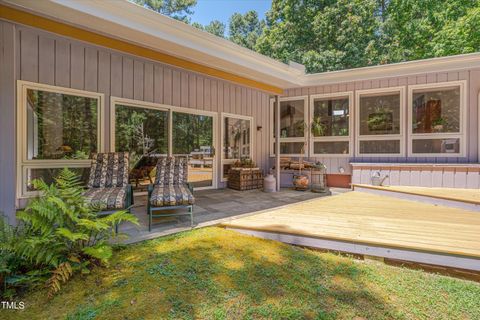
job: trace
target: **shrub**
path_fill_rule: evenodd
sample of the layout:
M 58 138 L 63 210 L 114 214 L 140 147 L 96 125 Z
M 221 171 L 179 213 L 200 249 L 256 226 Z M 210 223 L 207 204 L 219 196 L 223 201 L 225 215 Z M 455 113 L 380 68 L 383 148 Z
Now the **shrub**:
M 125 210 L 118 211 L 109 215 L 98 216 L 99 209 L 86 204 L 83 194 L 83 190 L 79 177 L 67 169 L 63 169 L 55 180 L 54 184 L 48 185 L 42 180 L 33 181 L 34 187 L 40 191 L 41 196 L 32 200 L 24 210 L 17 213 L 17 217 L 20 223 L 17 227 L 10 226 L 3 220 L 1 225 L 0 236 L 0 278 L 4 283 L 2 295 L 7 296 L 12 295 L 16 289 L 33 286 L 44 283 L 48 286 L 50 295 L 54 294 L 60 290 L 61 283 L 65 282 L 76 272 L 88 273 L 92 264 L 107 264 L 112 255 L 112 245 L 107 241 L 116 236 L 114 230 L 116 225 L 122 222 L 128 221 L 138 225 L 137 218 Z

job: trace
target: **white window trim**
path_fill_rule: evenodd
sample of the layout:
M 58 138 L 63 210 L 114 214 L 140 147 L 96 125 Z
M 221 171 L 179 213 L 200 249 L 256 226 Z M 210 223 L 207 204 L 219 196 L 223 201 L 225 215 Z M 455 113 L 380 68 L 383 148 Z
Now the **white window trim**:
M 316 137 L 312 134 L 310 128 L 308 133 L 310 137 L 309 142 L 309 153 L 311 157 L 335 158 L 349 158 L 353 153 L 353 133 L 352 135 L 353 127 L 354 116 L 353 97 L 353 91 L 346 91 L 348 92 L 343 92 L 324 94 L 316 94 L 310 96 L 309 120 L 308 125 L 309 129 L 313 121 L 314 111 L 314 103 L 315 99 L 347 98 L 348 98 L 349 118 L 349 136 L 328 136 Z M 332 153 L 328 154 L 316 153 L 314 151 L 314 142 L 334 142 L 336 141 L 348 141 L 349 145 L 349 153 L 345 154 Z
M 466 149 L 467 141 L 466 143 L 467 111 L 467 101 L 468 97 L 467 92 L 467 80 L 461 80 L 457 81 L 452 81 L 428 84 L 424 84 L 412 85 L 408 87 L 408 146 L 408 157 L 466 157 Z M 443 89 L 441 88 L 449 89 L 455 87 L 460 87 L 460 129 L 458 133 L 413 133 L 413 128 L 412 124 L 413 116 L 413 94 L 414 90 L 431 89 Z M 413 153 L 413 141 L 416 139 L 450 139 L 459 138 L 460 140 L 459 153 Z
M 308 129 L 305 129 L 304 133 L 304 137 L 298 137 L 280 138 L 280 143 L 285 142 L 300 142 L 305 143 L 306 147 L 303 154 L 285 154 L 281 153 L 280 156 L 291 157 L 304 157 L 308 155 L 309 144 L 308 142 L 310 134 Z M 270 99 L 270 110 L 269 115 L 270 131 L 269 135 L 270 139 L 270 157 L 275 157 L 274 150 L 274 146 L 275 140 L 273 131 L 275 118 L 273 119 L 275 104 L 275 99 Z M 287 97 L 279 98 L 279 103 L 286 101 L 291 101 L 304 100 L 304 120 L 305 124 L 308 124 L 309 114 L 309 103 L 308 94 L 303 96 Z
M 17 169 L 16 194 L 17 199 L 30 198 L 38 195 L 39 191 L 26 191 L 27 175 L 27 169 L 58 168 L 71 167 L 90 167 L 91 160 L 31 160 L 27 159 L 27 130 L 26 93 L 28 89 L 45 91 L 49 92 L 79 96 L 98 99 L 97 124 L 97 152 L 104 152 L 104 122 L 105 98 L 104 94 L 100 93 L 43 84 L 21 80 L 17 80 Z
M 224 159 L 223 144 L 224 146 L 224 132 L 225 134 L 224 124 L 225 118 L 230 118 L 248 120 L 250 121 L 250 159 L 254 160 L 254 149 L 255 151 L 254 144 L 253 133 L 254 127 L 253 125 L 254 121 L 254 117 L 248 116 L 221 112 L 221 130 L 220 147 L 219 151 L 221 155 L 220 156 L 220 172 L 221 182 L 225 182 L 229 179 L 223 176 L 223 168 L 224 164 L 231 164 L 241 159 Z
M 217 175 L 218 169 L 218 157 L 216 156 L 218 148 L 217 130 L 218 118 L 218 113 L 216 112 L 201 110 L 190 108 L 180 107 L 136 100 L 111 96 L 110 101 L 110 151 L 115 153 L 115 111 L 116 105 L 123 105 L 140 108 L 164 111 L 168 111 L 168 155 L 171 156 L 173 148 L 173 112 L 209 116 L 213 118 L 213 141 L 212 143 L 215 149 L 215 156 L 213 161 L 212 178 L 212 186 L 204 187 L 196 187 L 195 190 L 201 190 L 216 189 L 218 185 L 218 180 Z
M 406 90 L 405 86 L 399 86 L 395 87 L 381 88 L 361 90 L 357 90 L 355 94 L 356 117 L 355 122 L 355 156 L 364 158 L 369 157 L 404 157 L 406 153 L 405 150 L 405 131 L 406 133 L 405 122 L 406 117 L 405 94 Z M 400 101 L 400 117 L 399 121 L 400 125 L 400 134 L 368 135 L 360 135 L 360 96 L 381 94 L 383 93 L 399 93 Z M 386 140 L 400 140 L 400 153 L 381 153 L 377 154 L 369 153 L 360 153 L 360 141 L 383 141 Z

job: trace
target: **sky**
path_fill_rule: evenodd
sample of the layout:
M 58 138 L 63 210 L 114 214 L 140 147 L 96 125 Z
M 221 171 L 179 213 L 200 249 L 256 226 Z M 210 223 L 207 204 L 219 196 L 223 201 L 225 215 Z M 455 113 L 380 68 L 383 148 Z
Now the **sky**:
M 209 24 L 213 20 L 218 20 L 225 23 L 228 27 L 228 21 L 231 15 L 236 12 L 244 13 L 250 10 L 254 10 L 258 12 L 260 18 L 264 18 L 266 13 L 270 8 L 271 4 L 271 0 L 197 0 L 197 4 L 194 8 L 195 13 L 191 17 L 191 21 L 200 23 L 203 25 Z

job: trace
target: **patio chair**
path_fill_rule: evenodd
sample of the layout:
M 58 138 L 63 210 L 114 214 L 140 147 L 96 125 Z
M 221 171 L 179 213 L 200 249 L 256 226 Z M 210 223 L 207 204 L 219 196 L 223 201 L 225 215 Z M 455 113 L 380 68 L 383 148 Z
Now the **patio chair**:
M 153 217 L 164 217 L 171 216 L 190 215 L 191 227 L 194 225 L 193 216 L 193 207 L 195 200 L 193 193 L 193 186 L 187 182 L 188 172 L 188 158 L 184 157 L 160 157 L 157 163 L 155 181 L 153 185 L 149 185 L 148 190 L 148 195 L 147 212 L 149 216 L 149 231 L 151 231 L 152 221 Z M 186 212 L 160 213 L 160 211 L 180 209 L 182 208 L 188 209 Z
M 92 160 L 87 189 L 83 194 L 87 203 L 91 204 L 100 211 L 99 215 L 106 215 L 122 209 L 130 210 L 130 208 L 133 204 L 133 191 L 132 187 L 129 183 L 129 156 L 128 152 L 114 152 L 110 153 L 96 153 L 92 154 Z M 118 231 L 118 225 L 115 230 Z

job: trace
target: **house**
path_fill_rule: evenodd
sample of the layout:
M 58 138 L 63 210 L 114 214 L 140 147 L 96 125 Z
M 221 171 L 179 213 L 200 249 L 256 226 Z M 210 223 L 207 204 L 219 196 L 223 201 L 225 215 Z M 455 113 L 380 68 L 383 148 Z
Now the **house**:
M 294 63 L 287 65 L 126 1 L 109 1 L 1 0 L 0 7 L 0 210 L 13 219 L 15 210 L 22 207 L 35 192 L 31 182 L 34 178 L 50 179 L 60 168 L 69 167 L 81 174 L 89 167 L 88 153 L 99 151 L 129 151 L 138 158 L 147 153 L 192 155 L 191 179 L 198 188 L 221 188 L 225 186 L 227 169 L 242 156 L 250 156 L 264 172 L 279 165 L 281 157 L 304 157 L 327 164 L 328 184 L 347 187 L 352 183 L 366 183 L 375 172 L 388 175 L 388 184 L 469 188 L 478 188 L 480 184 L 479 133 L 480 53 L 307 75 L 303 67 Z M 278 182 L 284 186 L 289 185 L 291 172 L 277 171 Z

